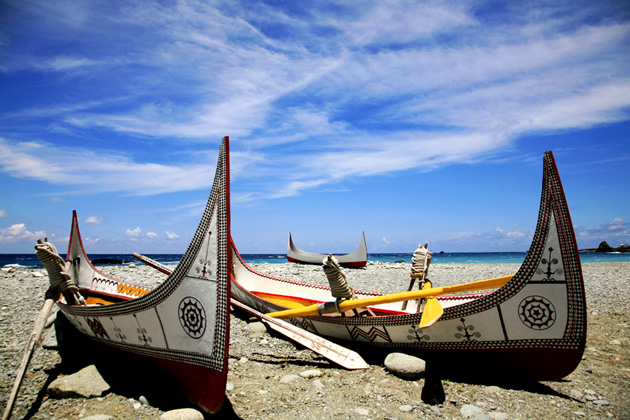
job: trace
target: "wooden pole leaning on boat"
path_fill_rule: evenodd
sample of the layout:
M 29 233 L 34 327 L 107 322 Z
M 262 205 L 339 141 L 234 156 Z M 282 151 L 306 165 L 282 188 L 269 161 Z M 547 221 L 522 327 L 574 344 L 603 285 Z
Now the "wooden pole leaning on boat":
M 309 316 L 314 316 L 340 312 L 362 307 L 399 302 L 434 296 L 499 288 L 505 285 L 513 276 L 506 276 L 457 285 L 432 288 L 425 290 L 412 291 L 389 294 L 353 300 L 348 300 L 337 303 L 337 301 L 327 302 L 320 304 L 315 304 L 299 308 L 269 313 L 266 315 L 275 318 L 284 319 L 289 318 Z
M 78 292 L 78 288 L 74 284 L 67 273 L 68 266 L 58 254 L 54 246 L 45 239 L 44 243 L 40 239 L 35 247 L 37 256 L 44 265 L 48 272 L 50 285 L 45 294 L 45 301 L 36 320 L 28 341 L 10 394 L 7 403 L 2 419 L 7 420 L 10 418 L 21 385 L 26 371 L 34 353 L 41 340 L 40 339 L 48 317 L 54 304 L 59 298 L 62 292 L 67 301 L 76 304 L 84 304 L 83 299 Z
M 330 341 L 322 337 L 299 328 L 285 322 L 277 320 L 259 312 L 252 308 L 231 298 L 231 304 L 259 318 L 264 323 L 276 331 L 290 339 L 299 343 L 332 361 L 347 369 L 365 369 L 370 366 L 363 360 L 359 354 L 355 352 Z M 140 261 L 151 267 L 156 269 L 166 274 L 170 274 L 172 270 L 166 266 L 150 258 L 137 253 L 131 254 Z
M 50 289 L 46 294 L 46 298 L 43 306 L 36 320 L 25 349 L 12 390 L 8 399 L 6 407 L 2 419 L 6 420 L 10 418 L 20 387 L 24 378 L 25 373 L 35 351 L 40 341 L 41 335 L 50 312 L 56 300 L 55 295 L 50 293 Z

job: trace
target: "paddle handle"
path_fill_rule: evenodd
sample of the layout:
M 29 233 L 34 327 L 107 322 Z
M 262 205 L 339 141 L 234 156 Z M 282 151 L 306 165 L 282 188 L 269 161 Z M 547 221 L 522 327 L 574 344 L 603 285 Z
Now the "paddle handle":
M 36 320 L 28 342 L 26 346 L 16 378 L 3 415 L 2 420 L 8 420 L 10 417 L 21 385 L 26 371 L 36 348 L 39 343 L 41 335 L 46 323 L 47 319 L 55 301 L 53 298 L 47 298 Z
M 389 294 L 359 299 L 345 300 L 338 303 L 339 312 L 344 312 L 356 308 L 392 303 L 441 295 L 497 288 L 504 286 L 513 276 L 511 275 L 502 277 L 484 280 L 452 286 L 445 286 L 432 289 Z M 318 310 L 318 306 L 323 304 L 315 304 L 310 306 L 269 313 L 266 316 L 282 319 L 307 316 L 314 316 L 322 314 Z

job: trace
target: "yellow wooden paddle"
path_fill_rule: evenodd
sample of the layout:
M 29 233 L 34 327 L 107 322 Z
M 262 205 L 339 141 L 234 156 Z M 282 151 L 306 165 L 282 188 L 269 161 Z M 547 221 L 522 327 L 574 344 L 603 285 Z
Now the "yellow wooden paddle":
M 440 319 L 443 313 L 443 309 L 441 304 L 435 296 L 430 296 L 426 298 L 426 299 L 419 326 L 420 329 L 426 328 L 431 326 Z M 423 288 L 424 291 L 434 290 L 430 281 L 426 279 Z
M 308 316 L 321 315 L 325 313 L 342 312 L 363 307 L 423 298 L 448 294 L 481 290 L 499 288 L 506 284 L 513 276 L 511 275 L 501 277 L 457 285 L 432 288 L 425 290 L 409 291 L 359 299 L 346 300 L 339 302 L 334 301 L 321 304 L 315 304 L 305 307 L 269 313 L 265 314 L 271 317 L 283 319 Z

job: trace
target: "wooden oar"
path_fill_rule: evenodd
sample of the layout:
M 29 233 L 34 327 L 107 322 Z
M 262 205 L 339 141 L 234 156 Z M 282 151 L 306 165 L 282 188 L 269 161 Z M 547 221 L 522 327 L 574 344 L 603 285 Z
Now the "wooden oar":
M 440 319 L 443 313 L 443 309 L 441 304 L 435 296 L 430 296 L 426 298 L 423 311 L 421 316 L 421 320 L 419 326 L 420 329 L 426 328 L 431 326 Z M 432 285 L 429 280 L 425 280 L 423 290 L 432 290 Z
M 285 319 L 289 318 L 319 315 L 326 313 L 343 312 L 357 308 L 404 301 L 448 294 L 498 288 L 506 284 L 513 276 L 502 277 L 484 280 L 463 284 L 451 286 L 446 286 L 424 290 L 412 291 L 382 295 L 368 298 L 345 300 L 338 303 L 333 301 L 320 304 L 315 304 L 299 308 L 269 313 L 266 315 L 275 318 Z
M 289 338 L 299 343 L 343 367 L 349 369 L 367 369 L 369 366 L 358 353 L 336 344 L 322 337 L 304 330 L 282 321 L 269 317 L 238 301 L 231 299 L 232 305 L 242 309 L 260 319 L 264 323 L 276 331 Z
M 10 418 L 20 387 L 24 378 L 25 373 L 39 342 L 48 317 L 56 299 L 52 296 L 55 294 L 49 290 L 46 295 L 46 299 L 42 308 L 37 318 L 36 319 L 34 327 L 31 333 L 23 355 L 11 393 L 7 401 L 7 404 L 2 419 L 7 420 Z
M 132 255 L 139 260 L 147 265 L 160 271 L 165 274 L 170 275 L 173 271 L 165 265 L 162 264 L 150 258 L 140 254 L 134 252 Z
M 283 321 L 279 321 L 259 312 L 252 308 L 231 298 L 231 304 L 244 310 L 260 319 L 271 328 L 283 335 L 299 343 L 343 367 L 350 369 L 365 369 L 369 367 L 359 354 L 355 352 L 330 341 L 320 336 L 294 326 Z M 172 270 L 166 266 L 150 258 L 133 252 L 133 256 L 142 262 L 166 274 L 170 274 Z

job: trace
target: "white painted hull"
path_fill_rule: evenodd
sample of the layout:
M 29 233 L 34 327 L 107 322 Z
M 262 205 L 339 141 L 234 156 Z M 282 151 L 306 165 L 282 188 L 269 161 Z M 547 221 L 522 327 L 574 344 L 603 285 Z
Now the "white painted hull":
M 92 339 L 144 357 L 164 370 L 179 382 L 185 396 L 207 413 L 216 413 L 224 403 L 229 335 L 230 283 L 228 279 L 232 253 L 228 251 L 230 234 L 229 211 L 229 146 L 227 136 L 220 151 L 215 179 L 205 211 L 196 233 L 180 263 L 163 284 L 152 290 L 145 287 L 116 279 L 99 272 L 90 262 L 82 245 L 76 213 L 74 212 L 67 259 L 72 262 L 71 276 L 88 302 L 88 306 L 73 306 L 59 303 L 60 310 L 77 329 Z
M 369 317 L 315 316 L 292 318 L 290 322 L 311 332 L 352 345 L 413 353 L 438 358 L 449 358 L 464 363 L 478 360 L 490 363 L 496 368 L 536 379 L 560 379 L 573 371 L 581 359 L 585 347 L 586 331 L 586 310 L 585 295 L 578 250 L 564 194 L 551 152 L 546 152 L 544 162 L 542 197 L 537 229 L 525 261 L 513 278 L 494 292 L 437 297 L 444 308 L 443 316 L 432 326 L 425 329 L 418 328 L 422 314 L 399 310 L 400 303 L 370 307 L 378 315 Z M 264 313 L 285 310 L 285 306 L 275 304 L 257 292 L 309 299 L 319 303 L 333 300 L 328 287 L 303 283 L 262 274 L 247 266 L 232 244 L 234 267 L 232 297 Z M 359 298 L 379 295 L 378 293 L 356 292 Z

